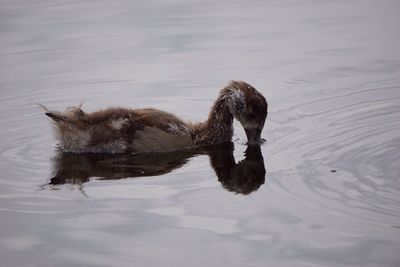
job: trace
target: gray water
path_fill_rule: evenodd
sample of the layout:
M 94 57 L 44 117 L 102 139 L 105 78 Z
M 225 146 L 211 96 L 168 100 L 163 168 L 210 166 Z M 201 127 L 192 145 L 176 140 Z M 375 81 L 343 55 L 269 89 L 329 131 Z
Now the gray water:
M 400 21 L 398 1 L 258 0 L 244 2 L 179 0 L 157 1 L 90 1 L 0 0 L 0 266 L 400 266 Z M 172 112 L 187 120 L 198 121 L 205 119 L 218 91 L 233 79 L 246 80 L 265 95 L 269 103 L 269 114 L 262 136 L 267 140 L 257 155 L 258 185 L 244 194 L 229 188 L 212 162 L 213 153 L 198 153 L 173 156 L 173 162 L 159 158 L 140 161 L 140 168 L 126 170 L 133 159 L 107 158 L 108 167 L 96 167 L 96 159 L 64 156 L 58 152 L 50 123 L 36 103 L 60 110 L 83 102 L 85 112 L 110 106 L 141 107 L 152 106 Z M 234 150 L 217 158 L 217 165 L 226 167 L 229 161 L 236 170 L 249 164 L 245 135 L 239 124 L 235 124 Z M 61 173 L 65 179 L 51 180 Z

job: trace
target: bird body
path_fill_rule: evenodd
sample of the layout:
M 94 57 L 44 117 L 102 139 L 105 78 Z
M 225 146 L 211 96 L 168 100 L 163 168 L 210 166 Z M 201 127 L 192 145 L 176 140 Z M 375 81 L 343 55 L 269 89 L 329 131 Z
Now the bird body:
M 238 119 L 244 127 L 249 142 L 258 142 L 267 114 L 268 105 L 264 97 L 255 89 L 245 82 L 231 81 L 220 93 L 210 112 L 208 119 L 204 122 L 198 123 L 192 123 L 184 121 L 172 114 L 157 109 L 149 108 L 142 109 L 112 108 L 89 113 L 84 112 L 80 107 L 71 107 L 64 112 L 52 111 L 47 110 L 46 115 L 51 118 L 55 126 L 57 138 L 63 151 L 79 153 L 139 153 L 175 151 L 193 147 L 209 145 L 227 142 L 231 140 L 233 135 L 233 118 Z

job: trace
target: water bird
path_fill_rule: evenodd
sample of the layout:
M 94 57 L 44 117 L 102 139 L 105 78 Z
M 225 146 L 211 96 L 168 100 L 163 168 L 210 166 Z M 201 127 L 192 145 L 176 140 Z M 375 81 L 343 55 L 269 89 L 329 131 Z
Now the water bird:
M 268 105 L 264 96 L 248 83 L 241 81 L 232 81 L 222 89 L 212 107 L 208 117 L 204 122 L 196 123 L 187 122 L 170 113 L 153 108 L 133 109 L 117 107 L 113 107 L 89 113 L 82 111 L 81 106 L 68 108 L 65 112 L 47 110 L 45 106 L 46 115 L 51 118 L 55 126 L 56 137 L 60 142 L 61 149 L 66 152 L 83 153 L 134 153 L 165 152 L 181 150 L 189 148 L 207 146 L 231 141 L 233 134 L 233 118 L 237 119 L 243 127 L 247 136 L 248 144 L 258 144 L 262 141 L 261 134 L 268 112 Z

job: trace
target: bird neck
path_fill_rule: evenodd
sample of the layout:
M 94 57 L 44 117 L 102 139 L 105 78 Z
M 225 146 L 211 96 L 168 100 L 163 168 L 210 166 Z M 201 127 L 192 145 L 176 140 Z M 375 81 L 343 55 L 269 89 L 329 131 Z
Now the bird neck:
M 229 102 L 227 98 L 219 97 L 212 107 L 207 120 L 204 122 L 197 125 L 196 144 L 201 145 L 213 144 L 222 143 L 226 142 L 231 141 L 233 134 L 233 115 L 230 110 L 229 106 Z

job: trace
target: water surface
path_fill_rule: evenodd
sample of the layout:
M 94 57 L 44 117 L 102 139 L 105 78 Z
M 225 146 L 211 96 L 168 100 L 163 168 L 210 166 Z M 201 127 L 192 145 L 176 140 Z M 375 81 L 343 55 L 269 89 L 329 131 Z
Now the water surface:
M 0 266 L 362 266 L 400 266 L 400 76 L 400 22 L 398 1 L 311 1 L 247 1 L 243 3 L 228 1 L 88 1 L 1 0 L 0 7 Z M 218 92 L 231 79 L 246 80 L 265 95 L 269 103 L 269 115 L 262 135 L 267 141 L 251 160 L 246 152 L 245 135 L 239 124 L 235 124 L 234 150 L 228 147 L 220 156 L 207 152 L 171 156 L 172 160 L 152 159 L 155 164 L 124 158 L 99 159 L 106 165 L 98 166 L 97 159 L 64 155 L 58 151 L 50 123 L 36 103 L 41 103 L 52 109 L 61 109 L 84 102 L 83 110 L 91 111 L 109 106 L 144 107 L 151 106 L 166 110 L 192 121 L 204 120 Z M 238 173 L 249 172 L 249 161 L 256 178 L 253 189 L 238 193 L 244 182 L 229 183 L 233 176 L 220 166 L 230 166 Z

